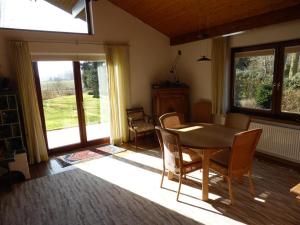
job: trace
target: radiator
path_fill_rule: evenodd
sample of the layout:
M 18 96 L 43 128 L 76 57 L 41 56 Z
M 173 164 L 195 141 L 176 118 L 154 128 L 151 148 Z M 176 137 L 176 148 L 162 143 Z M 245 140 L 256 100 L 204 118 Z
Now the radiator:
M 292 126 L 288 127 L 280 126 L 270 124 L 266 124 L 257 122 L 251 122 L 250 129 L 261 128 L 263 129 L 262 135 L 257 147 L 256 151 L 260 152 L 291 161 L 298 163 L 300 163 L 300 129 Z

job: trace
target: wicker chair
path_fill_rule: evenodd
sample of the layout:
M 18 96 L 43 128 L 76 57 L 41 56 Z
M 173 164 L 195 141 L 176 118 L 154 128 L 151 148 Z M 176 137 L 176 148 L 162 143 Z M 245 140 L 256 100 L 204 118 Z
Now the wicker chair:
M 141 134 L 144 135 L 147 133 L 150 133 L 155 131 L 154 126 L 150 117 L 144 113 L 144 111 L 142 107 L 137 108 L 127 109 L 127 115 L 129 131 L 129 141 L 131 138 L 131 132 L 133 132 L 135 136 L 134 135 L 135 141 L 135 146 L 137 149 L 137 140 L 138 138 Z
M 175 112 L 171 112 L 173 113 L 167 113 L 161 116 L 159 119 L 161 127 L 165 129 L 179 128 L 184 122 L 184 118 L 182 114 Z M 201 155 L 198 153 L 197 153 L 190 148 L 183 148 L 182 150 L 184 153 L 186 155 L 193 160 L 202 160 Z
M 161 182 L 160 187 L 162 188 L 164 177 L 166 168 L 168 171 L 179 175 L 179 185 L 176 199 L 178 202 L 183 175 L 186 179 L 186 174 L 194 171 L 202 169 L 202 162 L 201 157 L 196 159 L 189 158 L 189 155 L 184 155 L 183 148 L 180 144 L 179 135 L 176 133 L 156 126 L 156 132 L 160 145 L 163 161 L 163 168 Z
M 251 120 L 250 116 L 238 113 L 229 113 L 226 115 L 225 122 L 225 126 L 228 127 L 240 130 L 248 130 L 250 124 L 250 120 Z
M 254 189 L 252 179 L 252 168 L 254 153 L 262 132 L 262 129 L 256 129 L 254 130 L 246 131 L 236 134 L 234 138 L 233 144 L 230 150 L 223 150 L 217 153 L 211 157 L 210 162 L 210 169 L 211 169 L 222 175 L 227 179 L 229 192 L 229 196 L 232 204 L 233 200 L 233 196 L 231 182 L 234 177 L 240 180 L 243 178 L 243 175 L 248 174 L 249 182 L 249 187 L 250 191 L 254 196 Z
M 184 118 L 182 114 L 175 112 L 170 112 L 172 113 L 167 113 L 163 115 L 159 118 L 160 124 L 162 128 L 174 128 L 178 127 L 182 124 L 184 123 Z
M 193 105 L 192 110 L 192 120 L 193 122 L 206 123 L 212 123 L 213 119 L 212 110 L 212 105 L 211 101 L 203 99 L 201 99 Z

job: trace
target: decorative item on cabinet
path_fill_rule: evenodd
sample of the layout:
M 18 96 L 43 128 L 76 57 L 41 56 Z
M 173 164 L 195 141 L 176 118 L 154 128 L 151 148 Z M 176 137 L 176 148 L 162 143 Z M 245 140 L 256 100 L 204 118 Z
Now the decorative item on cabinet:
M 155 124 L 159 124 L 158 118 L 162 115 L 166 113 L 173 112 L 177 112 L 183 114 L 184 116 L 185 121 L 189 121 L 189 87 L 185 84 L 177 84 L 179 83 L 173 85 L 169 83 L 167 84 L 169 85 L 152 86 L 152 113 L 154 120 Z

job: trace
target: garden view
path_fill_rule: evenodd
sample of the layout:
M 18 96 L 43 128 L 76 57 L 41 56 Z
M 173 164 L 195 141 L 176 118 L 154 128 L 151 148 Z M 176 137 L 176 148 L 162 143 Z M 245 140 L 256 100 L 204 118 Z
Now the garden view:
M 59 62 L 39 62 L 38 67 L 41 84 L 41 88 L 46 127 L 47 132 L 48 144 L 55 147 L 58 147 L 58 139 L 61 139 L 61 136 L 68 136 L 69 142 L 67 144 L 78 143 L 80 142 L 78 110 L 77 107 L 76 95 L 80 96 L 76 93 L 73 69 L 73 63 L 70 61 L 63 61 Z M 97 61 L 93 62 L 79 62 L 81 74 L 83 102 L 84 116 L 86 126 L 87 140 L 93 140 L 109 136 L 108 124 L 109 120 L 108 80 L 106 70 L 106 65 L 104 61 Z M 66 142 L 61 144 L 66 145 Z
M 274 55 L 271 49 L 268 53 L 255 55 L 243 56 L 235 58 L 235 70 L 236 74 L 235 79 L 234 105 L 240 107 L 265 110 L 271 110 L 272 106 L 273 75 L 274 73 Z M 292 113 L 300 113 L 300 67 L 299 58 L 300 52 L 286 52 L 285 57 L 284 72 L 284 77 L 282 91 L 281 111 Z
M 47 130 L 55 130 L 70 127 L 78 126 L 78 120 L 77 109 L 74 80 L 72 72 L 67 70 L 64 74 L 54 77 L 50 77 L 50 79 L 41 82 L 42 95 L 43 99 L 43 104 L 46 121 Z M 82 78 L 83 94 L 83 100 L 85 112 L 86 124 L 93 124 L 103 122 L 108 122 L 108 110 L 102 110 L 105 115 L 101 115 L 100 102 L 103 108 L 108 105 L 108 100 L 107 85 L 107 81 L 102 83 L 100 88 L 99 86 L 98 71 L 99 62 L 82 62 L 81 65 Z M 103 90 L 101 93 L 101 99 L 99 89 Z M 106 65 L 99 65 L 102 67 Z

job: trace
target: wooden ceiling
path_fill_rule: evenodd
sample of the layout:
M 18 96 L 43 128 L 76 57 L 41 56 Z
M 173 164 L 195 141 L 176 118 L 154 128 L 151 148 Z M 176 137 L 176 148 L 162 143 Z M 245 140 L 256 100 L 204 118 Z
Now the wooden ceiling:
M 300 18 L 300 0 L 108 0 L 123 9 L 129 13 L 143 21 L 159 31 L 170 37 L 171 44 L 178 44 L 220 35 L 272 24 Z

